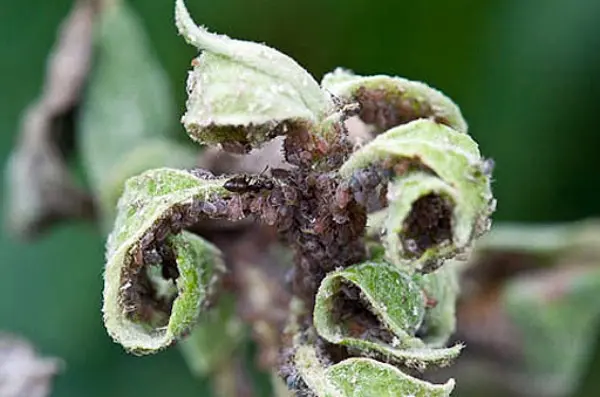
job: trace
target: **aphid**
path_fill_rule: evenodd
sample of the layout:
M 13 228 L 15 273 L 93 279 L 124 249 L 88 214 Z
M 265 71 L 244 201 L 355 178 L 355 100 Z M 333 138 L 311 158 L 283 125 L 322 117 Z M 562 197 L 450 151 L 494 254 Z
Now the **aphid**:
M 140 266 L 143 265 L 144 261 L 143 250 L 141 247 L 136 247 L 138 248 L 134 250 L 133 255 L 134 262 L 136 266 Z
M 323 139 L 316 136 L 315 135 L 316 146 L 317 150 L 322 154 L 327 154 L 327 153 L 329 150 L 329 145 L 327 141 Z
M 351 176 L 349 187 L 354 191 L 360 190 L 367 191 L 377 186 L 381 181 L 380 177 L 377 172 L 371 169 L 366 169 L 357 171 Z
M 495 163 L 493 159 L 485 159 L 480 166 L 481 171 L 484 175 L 489 176 L 491 175 L 495 167 Z
M 244 205 L 240 196 L 234 196 L 229 202 L 228 209 L 229 214 L 228 214 L 230 219 L 235 220 L 239 220 L 243 218 L 244 216 Z
M 344 117 L 344 118 L 348 118 L 359 114 L 361 109 L 359 102 L 354 102 L 348 99 L 339 97 L 332 93 L 328 91 L 331 99 L 335 106 Z
M 351 197 L 350 196 L 350 188 L 348 182 L 342 182 L 337 188 L 334 196 L 334 200 L 338 207 L 342 209 L 346 207 L 350 201 Z
M 152 248 L 153 249 L 145 249 L 143 252 L 143 263 L 146 264 L 157 264 L 161 263 L 162 259 L 162 258 L 159 254 L 156 249 Z M 141 249 L 140 252 L 142 252 Z
M 189 173 L 196 177 L 204 179 L 209 179 L 214 178 L 214 174 L 211 172 L 205 169 L 199 168 L 194 168 L 196 169 L 192 169 L 188 170 Z
M 342 283 L 340 286 L 340 291 L 344 294 L 346 298 L 351 300 L 356 301 L 360 300 L 360 289 L 356 287 L 353 285 L 346 283 Z
M 177 234 L 181 232 L 185 226 L 185 222 L 186 222 L 182 213 L 184 209 L 180 207 L 175 209 L 171 216 L 170 228 L 172 234 Z
M 416 240 L 409 238 L 403 241 L 404 248 L 409 254 L 414 255 L 418 255 L 420 251 L 419 246 Z
M 286 180 L 290 178 L 292 174 L 289 170 L 281 168 L 270 169 L 270 173 L 273 178 L 282 180 Z
M 207 201 L 204 201 L 199 204 L 199 208 L 200 207 L 202 212 L 210 216 L 216 214 L 218 210 L 216 206 L 212 203 Z
M 438 304 L 438 300 L 434 297 L 424 294 L 424 299 L 426 308 L 430 309 L 435 308 Z
M 155 241 L 160 242 L 164 241 L 169 234 L 170 232 L 170 225 L 165 222 L 164 222 L 157 225 L 154 232 L 155 240 Z

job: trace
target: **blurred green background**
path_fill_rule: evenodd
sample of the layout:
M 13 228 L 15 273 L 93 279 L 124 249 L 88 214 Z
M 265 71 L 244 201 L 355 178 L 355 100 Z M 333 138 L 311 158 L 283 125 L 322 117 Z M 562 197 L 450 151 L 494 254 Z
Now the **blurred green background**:
M 597 163 L 600 139 L 596 125 L 600 94 L 600 0 L 552 0 L 538 1 L 504 0 L 407 1 L 321 0 L 188 0 L 188 6 L 195 19 L 209 28 L 234 37 L 265 42 L 295 58 L 318 78 L 339 65 L 361 74 L 385 73 L 424 81 L 448 94 L 459 104 L 484 154 L 496 160 L 494 191 L 499 203 L 496 220 L 531 221 L 564 221 L 600 215 L 597 191 L 600 181 Z M 54 396 L 208 396 L 207 386 L 193 379 L 176 349 L 143 359 L 129 356 L 110 340 L 102 326 L 101 305 L 103 253 L 103 236 L 90 225 L 61 226 L 35 244 L 16 243 L 3 233 L 0 242 L 0 329 L 22 334 L 34 342 L 44 354 L 64 358 L 68 368 L 56 381 Z M 71 0 L 43 0 L 17 1 L 1 0 L 0 15 L 0 158 L 3 164 L 15 139 L 21 111 L 40 91 L 46 57 L 54 41 L 57 26 L 70 9 Z M 171 78 L 179 108 L 183 110 L 185 77 L 194 50 L 175 34 L 172 0 L 132 0 L 132 5 L 140 13 L 156 52 Z M 579 396 L 597 396 L 600 392 L 600 380 L 593 380 L 593 368 L 600 370 L 600 359 L 596 359 Z

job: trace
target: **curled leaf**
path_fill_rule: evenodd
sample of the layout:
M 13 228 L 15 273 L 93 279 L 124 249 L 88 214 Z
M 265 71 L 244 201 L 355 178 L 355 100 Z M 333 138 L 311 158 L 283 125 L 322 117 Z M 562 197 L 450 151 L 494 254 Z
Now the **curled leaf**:
M 399 348 L 410 336 L 414 334 L 422 322 L 424 314 L 424 296 L 419 286 L 409 277 L 384 263 L 366 263 L 330 273 L 322 282 L 317 294 L 314 312 L 314 324 L 319 334 L 332 343 L 346 343 L 350 339 L 356 339 L 356 343 L 361 343 L 360 335 L 352 335 L 352 315 L 359 316 L 361 311 L 367 310 L 376 317 L 379 322 L 383 323 L 384 329 L 400 339 L 397 344 Z M 348 307 L 340 306 L 349 301 L 357 307 Z M 367 326 L 373 324 L 363 324 L 365 329 L 372 328 Z
M 325 368 L 314 349 L 305 345 L 298 347 L 295 357 L 295 361 L 299 372 L 309 388 L 320 397 L 388 397 L 403 396 L 428 397 L 449 396 L 454 387 L 454 380 L 451 379 L 442 385 L 436 385 L 415 378 L 405 374 L 393 366 L 385 363 L 379 362 L 369 358 L 350 358 Z
M 324 76 L 321 84 L 324 89 L 345 100 L 358 102 L 361 108 L 359 116 L 366 124 L 375 126 L 380 132 L 399 125 L 418 119 L 429 119 L 448 126 L 460 132 L 467 132 L 467 125 L 457 105 L 439 91 L 434 89 L 423 83 L 412 81 L 402 78 L 382 75 L 370 76 L 358 76 L 348 71 L 339 68 Z
M 451 257 L 466 250 L 475 238 L 487 231 L 490 226 L 490 217 L 495 205 L 491 192 L 489 164 L 481 157 L 476 143 L 467 135 L 429 120 L 417 120 L 392 129 L 380 135 L 352 155 L 340 170 L 340 174 L 351 181 L 358 179 L 364 170 L 372 170 L 390 181 L 387 190 L 387 214 L 382 232 L 388 260 L 395 264 L 427 272 L 436 269 L 443 259 Z
M 289 57 L 263 44 L 231 39 L 226 36 L 213 34 L 193 22 L 182 0 L 176 0 L 176 25 L 187 42 L 202 50 L 202 54 L 192 62 L 193 68 L 188 77 L 187 88 L 188 94 L 187 111 L 181 120 L 190 136 L 201 143 L 221 143 L 240 144 L 245 147 L 260 144 L 280 134 L 284 134 L 295 124 L 303 123 L 316 124 L 325 116 L 332 106 L 330 100 L 309 73 Z
M 362 352 L 367 352 L 391 361 L 424 369 L 428 364 L 445 365 L 460 353 L 461 345 L 446 349 L 432 349 L 414 336 L 425 317 L 426 297 L 418 283 L 395 267 L 384 263 L 368 262 L 328 274 L 321 284 L 317 294 L 314 312 L 314 325 L 318 334 L 331 343 L 343 345 Z
M 209 303 L 219 276 L 224 270 L 220 252 L 211 244 L 197 236 L 182 230 L 195 224 L 202 218 L 228 217 L 227 200 L 231 194 L 222 187 L 227 179 L 215 179 L 190 172 L 168 169 L 159 169 L 146 172 L 128 181 L 118 205 L 118 213 L 113 231 L 108 239 L 103 308 L 105 325 L 110 335 L 128 350 L 137 354 L 151 353 L 168 346 L 188 333 L 202 311 Z

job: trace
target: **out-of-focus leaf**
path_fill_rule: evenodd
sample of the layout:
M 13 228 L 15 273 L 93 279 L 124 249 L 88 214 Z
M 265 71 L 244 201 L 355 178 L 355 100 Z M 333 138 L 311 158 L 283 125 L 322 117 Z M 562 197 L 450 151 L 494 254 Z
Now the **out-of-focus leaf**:
M 10 231 L 22 237 L 30 237 L 42 231 L 57 221 L 65 219 L 91 218 L 94 211 L 92 201 L 88 194 L 76 185 L 66 163 L 65 155 L 60 148 L 70 133 L 69 118 L 78 102 L 88 73 L 91 56 L 92 26 L 95 11 L 93 2 L 86 0 L 76 1 L 73 9 L 63 23 L 47 66 L 46 78 L 41 96 L 24 113 L 18 142 L 9 160 L 6 172 L 7 203 L 6 210 Z
M 106 228 L 114 217 L 114 207 L 127 179 L 148 169 L 162 166 L 179 167 L 194 166 L 195 156 L 192 150 L 173 141 L 171 136 L 175 129 L 176 114 L 171 90 L 167 78 L 158 61 L 151 50 L 140 20 L 124 1 L 108 2 L 98 20 L 95 42 L 95 63 L 89 82 L 78 125 L 82 156 L 93 189 L 100 203 Z
M 595 219 L 560 224 L 519 224 L 503 223 L 494 228 L 493 231 L 477 242 L 477 251 L 485 252 L 504 251 L 518 252 L 546 258 L 558 258 L 563 255 L 569 255 L 586 256 L 600 258 L 600 247 L 598 243 L 600 239 L 600 221 Z
M 600 252 L 597 247 L 600 230 L 596 219 L 568 224 L 537 225 L 497 224 L 486 237 L 479 241 L 468 263 L 459 265 L 463 270 L 461 298 L 458 307 L 458 330 L 456 338 L 465 341 L 469 348 L 451 372 L 458 380 L 458 384 L 470 388 L 481 388 L 491 384 L 501 393 L 519 396 L 541 396 L 562 397 L 572 395 L 578 386 L 592 353 L 600 317 L 596 296 L 600 288 Z
M 591 347 L 594 343 L 600 321 L 600 306 L 597 301 L 600 287 L 600 257 L 594 267 L 579 267 L 575 264 L 540 274 L 520 277 L 508 283 L 501 298 L 505 305 L 508 316 L 514 323 L 519 333 L 524 351 L 524 367 L 529 375 L 532 386 L 522 386 L 537 389 L 542 396 L 563 396 L 572 393 L 579 383 L 590 359 Z
M 240 391 L 247 386 L 237 370 L 242 370 L 238 351 L 246 333 L 244 325 L 236 314 L 235 300 L 233 295 L 221 296 L 216 306 L 209 311 L 205 312 L 200 315 L 199 323 L 188 337 L 181 341 L 179 347 L 193 375 L 201 378 L 208 377 L 212 380 L 214 394 L 223 397 L 242 395 Z
M 235 312 L 235 301 L 233 296 L 222 296 L 216 308 L 201 314 L 199 323 L 189 336 L 182 341 L 179 346 L 193 374 L 200 377 L 205 377 L 227 365 L 233 359 L 232 354 L 242 341 L 244 334 L 244 327 Z
M 206 179 L 188 172 L 169 169 L 156 169 L 130 179 L 126 184 L 124 193 L 119 201 L 118 212 L 113 231 L 108 238 L 103 307 L 105 324 L 110 335 L 128 350 L 137 354 L 151 353 L 168 346 L 188 333 L 195 324 L 201 312 L 209 303 L 219 276 L 224 270 L 220 252 L 211 244 L 197 236 L 181 230 L 197 223 L 201 217 L 227 217 L 227 206 L 221 196 L 229 196 L 229 192 L 222 187 L 227 179 Z
M 62 364 L 60 360 L 52 358 L 43 358 L 38 356 L 35 351 L 33 346 L 26 341 L 6 334 L 0 335 L 0 395 L 4 397 L 45 397 L 50 396 L 52 388 L 52 381 L 55 375 L 60 371 Z

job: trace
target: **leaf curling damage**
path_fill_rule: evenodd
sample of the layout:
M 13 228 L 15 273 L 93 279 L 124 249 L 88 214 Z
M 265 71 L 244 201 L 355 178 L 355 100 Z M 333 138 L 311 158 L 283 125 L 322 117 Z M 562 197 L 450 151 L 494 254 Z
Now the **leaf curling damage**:
M 417 100 L 416 98 L 405 96 L 401 92 L 393 94 L 384 89 L 370 88 L 362 86 L 355 93 L 354 98 L 360 105 L 359 117 L 367 124 L 375 126 L 378 132 L 382 132 L 399 125 L 405 124 L 411 121 L 424 118 L 428 118 L 433 120 L 438 123 L 450 126 L 453 126 L 445 117 L 437 115 L 429 103 Z
M 432 193 L 420 198 L 412 204 L 412 208 L 404 223 L 401 238 L 404 249 L 410 257 L 419 257 L 425 253 L 429 248 L 452 242 L 452 217 L 453 207 L 450 201 L 446 197 Z
M 384 343 L 390 345 L 393 343 L 394 336 L 382 323 L 369 307 L 369 303 L 362 298 L 360 289 L 355 285 L 342 280 L 338 291 L 333 298 L 331 315 L 335 322 L 342 325 L 349 337 L 354 338 L 361 339 L 377 343 Z
M 224 198 L 213 196 L 203 200 L 193 200 L 187 205 L 176 205 L 145 234 L 133 248 L 129 265 L 122 268 L 121 279 L 120 300 L 126 315 L 131 321 L 148 324 L 154 328 L 164 327 L 168 324 L 173 305 L 178 296 L 177 280 L 180 274 L 177 262 L 178 250 L 177 246 L 171 241 L 171 237 L 179 234 L 184 230 L 194 229 L 198 223 L 207 218 L 216 219 L 229 219 L 231 215 L 230 205 Z M 210 174 L 200 171 L 194 171 L 195 175 L 200 175 L 204 178 L 210 178 Z

